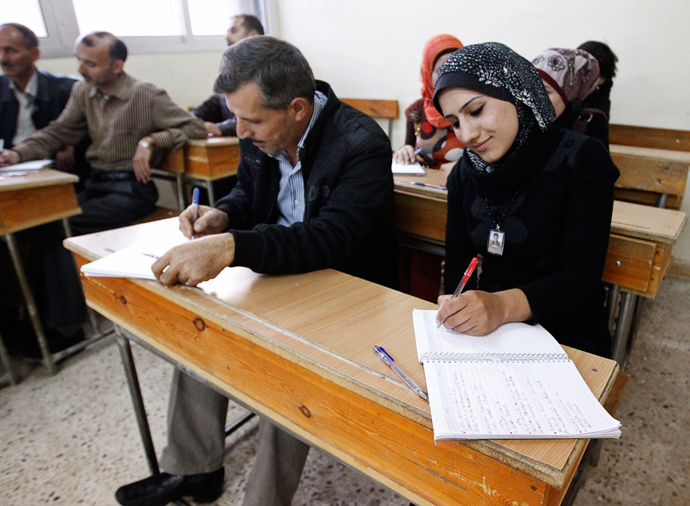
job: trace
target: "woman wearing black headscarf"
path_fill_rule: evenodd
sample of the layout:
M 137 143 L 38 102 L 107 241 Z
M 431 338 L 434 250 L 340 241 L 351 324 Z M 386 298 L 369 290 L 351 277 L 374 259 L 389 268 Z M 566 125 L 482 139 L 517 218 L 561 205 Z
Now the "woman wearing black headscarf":
M 488 43 L 464 47 L 452 54 L 442 67 L 435 87 L 434 104 L 452 125 L 459 139 L 467 148 L 448 178 L 448 217 L 446 237 L 445 293 L 452 293 L 474 255 L 483 256 L 481 274 L 472 276 L 465 292 L 456 298 L 447 295 L 439 298 L 438 322 L 470 335 L 485 335 L 504 323 L 516 321 L 540 322 L 560 343 L 608 357 L 611 344 L 604 304 L 604 290 L 601 281 L 608 243 L 613 202 L 613 187 L 619 173 L 604 147 L 591 138 L 556 127 L 551 122 L 555 113 L 541 80 L 532 64 L 502 44 Z M 501 248 L 488 247 L 494 234 L 499 234 Z

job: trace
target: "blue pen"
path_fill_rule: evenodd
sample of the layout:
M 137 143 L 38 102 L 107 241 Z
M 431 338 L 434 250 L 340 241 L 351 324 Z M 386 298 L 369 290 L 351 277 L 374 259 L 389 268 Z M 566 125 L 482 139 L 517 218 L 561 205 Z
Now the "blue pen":
M 447 187 L 444 185 L 437 185 L 420 182 L 411 182 L 411 184 L 421 186 L 439 189 L 442 190 L 447 190 Z
M 414 391 L 427 402 L 429 400 L 427 393 L 420 388 L 410 377 L 395 365 L 394 360 L 385 350 L 382 346 L 374 346 L 373 349 L 377 355 L 381 358 L 383 362 L 387 365 Z
M 199 188 L 195 187 L 193 191 L 193 215 L 192 228 L 198 217 L 199 195 Z M 195 235 L 193 234 L 192 233 L 191 239 L 195 239 Z

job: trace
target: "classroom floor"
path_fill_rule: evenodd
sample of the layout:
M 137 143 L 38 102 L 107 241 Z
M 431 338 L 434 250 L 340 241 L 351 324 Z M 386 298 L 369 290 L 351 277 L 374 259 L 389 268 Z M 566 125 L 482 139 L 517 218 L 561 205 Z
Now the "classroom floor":
M 24 380 L 17 386 L 0 386 L 0 504 L 8 506 L 33 506 L 45 504 L 115 506 L 114 492 L 118 486 L 146 476 L 147 470 L 116 345 L 110 340 L 96 345 L 65 362 L 56 376 L 48 378 L 42 368 L 16 361 Z M 686 434 L 690 423 L 690 336 L 690 279 L 671 277 L 664 282 L 656 299 L 644 305 L 641 329 L 625 370 L 632 376 L 616 415 L 624 427 L 621 439 L 605 442 L 598 467 L 590 469 L 585 483 L 575 500 L 575 506 L 606 505 L 674 506 L 690 504 L 690 439 Z M 312 449 L 293 505 L 325 506 L 330 505 L 407 506 L 408 501 L 318 451 Z M 166 408 L 171 366 L 136 346 L 134 352 L 155 444 L 158 451 L 164 446 Z M 255 419 L 227 440 L 225 494 L 214 504 L 226 506 L 241 504 L 242 494 L 255 452 L 256 426 Z M 230 407 L 229 419 L 243 412 L 240 407 Z

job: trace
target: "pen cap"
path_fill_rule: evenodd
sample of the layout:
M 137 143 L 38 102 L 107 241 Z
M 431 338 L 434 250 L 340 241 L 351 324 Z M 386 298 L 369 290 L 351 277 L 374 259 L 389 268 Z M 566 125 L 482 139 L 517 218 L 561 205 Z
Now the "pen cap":
M 194 187 L 193 192 L 193 202 L 194 204 L 198 204 L 199 202 L 199 193 L 200 195 L 199 189 L 198 187 Z

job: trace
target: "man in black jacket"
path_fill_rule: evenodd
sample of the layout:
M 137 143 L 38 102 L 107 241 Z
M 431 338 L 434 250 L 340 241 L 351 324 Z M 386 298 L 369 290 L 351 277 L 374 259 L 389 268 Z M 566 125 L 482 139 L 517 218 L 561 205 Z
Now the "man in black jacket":
M 340 102 L 326 83 L 314 81 L 312 71 L 303 56 L 294 46 L 270 37 L 250 37 L 226 50 L 214 90 L 223 94 L 237 115 L 241 154 L 237 186 L 213 208 L 201 206 L 195 223 L 191 207 L 180 215 L 181 229 L 188 236 L 195 235 L 198 239 L 170 250 L 154 264 L 153 271 L 162 283 L 193 285 L 214 277 L 226 266 L 246 266 L 257 272 L 272 274 L 305 272 L 331 267 L 388 286 L 395 286 L 397 265 L 394 237 L 394 208 L 390 142 L 374 120 Z M 179 371 L 173 377 L 167 443 L 160 465 L 167 472 L 118 489 L 116 496 L 121 505 L 161 505 L 189 494 L 197 500 L 212 501 L 222 493 L 225 414 L 228 399 Z M 257 460 L 247 486 L 244 505 L 288 505 L 296 489 L 309 447 L 262 419 Z

